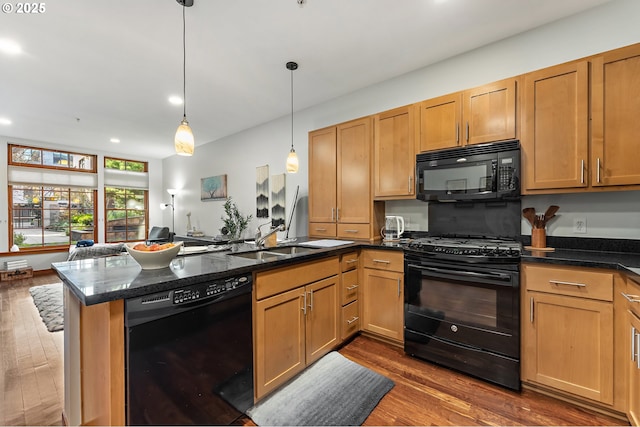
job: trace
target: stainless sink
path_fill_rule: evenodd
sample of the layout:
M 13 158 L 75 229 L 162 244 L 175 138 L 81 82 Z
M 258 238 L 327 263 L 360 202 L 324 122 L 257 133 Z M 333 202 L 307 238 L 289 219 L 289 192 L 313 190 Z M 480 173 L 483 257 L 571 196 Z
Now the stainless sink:
M 302 246 L 287 246 L 283 247 L 277 247 L 248 252 L 234 253 L 228 255 L 239 257 L 264 261 L 272 261 L 280 259 L 289 255 L 296 255 L 314 251 L 318 249 Z

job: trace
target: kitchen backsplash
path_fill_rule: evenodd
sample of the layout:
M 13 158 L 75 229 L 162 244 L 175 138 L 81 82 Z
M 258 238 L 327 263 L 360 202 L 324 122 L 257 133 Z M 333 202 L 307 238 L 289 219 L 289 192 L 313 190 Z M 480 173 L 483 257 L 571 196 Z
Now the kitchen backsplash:
M 631 239 L 640 240 L 640 191 L 622 191 L 616 192 L 541 195 L 529 196 L 522 196 L 522 207 L 534 207 L 538 213 L 543 213 L 549 205 L 556 205 L 560 207 L 555 218 L 547 226 L 547 235 L 558 237 Z M 404 216 L 406 229 L 414 231 L 428 231 L 428 214 L 427 203 L 415 200 L 386 201 L 386 214 Z M 523 235 L 531 235 L 531 226 L 523 217 L 521 231 Z

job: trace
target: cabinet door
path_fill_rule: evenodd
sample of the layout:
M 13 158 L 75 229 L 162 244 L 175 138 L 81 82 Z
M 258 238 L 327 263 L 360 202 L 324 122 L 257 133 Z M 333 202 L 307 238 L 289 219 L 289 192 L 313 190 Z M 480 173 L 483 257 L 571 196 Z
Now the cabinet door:
M 303 309 L 305 290 L 301 287 L 256 302 L 254 314 L 255 368 L 255 398 L 259 399 L 285 382 L 304 369 L 305 365 L 305 321 Z
M 456 147 L 462 145 L 460 133 L 461 129 L 462 93 L 455 93 L 424 101 L 420 105 L 420 152 Z
M 416 161 L 415 152 L 415 106 L 408 106 L 377 114 L 374 118 L 374 198 L 398 198 L 408 196 L 415 197 L 415 165 Z
M 316 223 L 328 223 L 335 222 L 335 210 L 337 206 L 336 197 L 336 127 L 332 127 L 310 132 L 309 136 L 309 222 Z
M 628 311 L 629 321 L 629 350 L 628 401 L 628 409 L 627 413 L 631 424 L 636 426 L 640 425 L 640 318 L 630 311 Z
M 640 45 L 614 50 L 593 59 L 592 96 L 592 132 L 591 185 L 596 186 L 640 184 L 640 165 L 635 154 L 638 150 L 637 138 L 640 133 L 640 74 Z
M 567 392 L 607 404 L 613 404 L 613 303 L 565 296 L 531 292 L 526 292 L 528 309 L 522 323 L 524 337 L 523 378 Z
M 524 163 L 524 190 L 541 189 L 576 188 L 587 186 L 588 140 L 589 117 L 588 104 L 589 100 L 588 87 L 588 61 L 565 64 L 527 74 L 524 78 L 524 91 L 522 145 L 522 155 Z
M 339 276 L 334 276 L 306 286 L 307 297 L 306 322 L 306 363 L 310 364 L 331 350 L 337 345 L 339 337 L 339 324 L 340 314 L 339 310 L 340 304 L 338 298 L 338 288 Z
M 372 143 L 371 134 L 371 118 L 365 118 L 338 125 L 337 130 L 337 147 L 338 151 L 337 162 L 337 220 L 341 223 L 370 223 L 372 206 L 371 187 L 371 147 Z M 321 178 L 313 176 L 313 180 Z
M 362 298 L 363 304 L 363 329 L 397 341 L 403 341 L 404 314 L 403 297 L 404 277 L 401 273 L 365 268 Z
M 464 139 L 467 144 L 474 144 L 512 139 L 516 138 L 516 79 L 507 79 L 463 92 L 463 101 Z

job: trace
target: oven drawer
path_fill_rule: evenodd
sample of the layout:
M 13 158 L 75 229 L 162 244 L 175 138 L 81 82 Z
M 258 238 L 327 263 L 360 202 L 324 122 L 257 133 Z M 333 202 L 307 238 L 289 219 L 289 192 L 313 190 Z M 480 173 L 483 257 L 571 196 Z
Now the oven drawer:
M 535 291 L 607 301 L 613 301 L 613 273 L 605 272 L 600 272 L 578 268 L 550 266 L 541 266 L 526 264 L 522 265 L 524 283 L 528 291 Z
M 341 339 L 343 340 L 356 332 L 360 330 L 359 305 L 357 300 L 341 308 L 341 314 L 342 323 L 341 328 Z
M 393 271 L 402 273 L 404 270 L 404 257 L 403 252 L 386 250 L 365 250 L 362 252 L 363 256 L 363 264 L 365 268 L 372 268 L 382 270 Z
M 345 305 L 357 299 L 359 286 L 358 281 L 358 270 L 352 270 L 341 274 L 341 305 Z

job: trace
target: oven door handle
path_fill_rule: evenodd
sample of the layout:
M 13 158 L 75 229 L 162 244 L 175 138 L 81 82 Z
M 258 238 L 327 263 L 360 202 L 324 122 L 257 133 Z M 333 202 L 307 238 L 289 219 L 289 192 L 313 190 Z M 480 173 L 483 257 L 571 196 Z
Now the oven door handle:
M 482 273 L 466 271 L 458 271 L 454 270 L 444 269 L 433 267 L 426 267 L 414 264 L 409 264 L 408 267 L 413 268 L 420 270 L 424 270 L 445 275 L 452 276 L 459 276 L 467 278 L 480 278 L 492 280 L 509 281 L 511 280 L 511 276 L 509 274 L 499 273 Z

